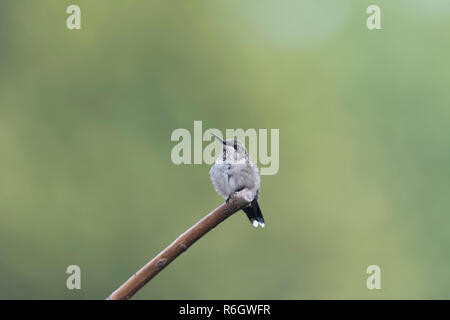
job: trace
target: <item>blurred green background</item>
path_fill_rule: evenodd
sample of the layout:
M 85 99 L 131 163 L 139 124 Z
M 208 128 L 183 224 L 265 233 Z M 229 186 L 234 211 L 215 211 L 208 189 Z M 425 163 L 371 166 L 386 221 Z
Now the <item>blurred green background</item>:
M 254 229 L 242 212 L 229 219 L 183 254 L 136 295 L 135 299 L 335 299 L 450 298 L 449 176 L 450 60 L 450 1 L 440 0 L 365 1 L 361 0 L 219 1 L 1 0 L 0 13 L 0 299 L 103 299 L 186 229 L 222 202 L 211 185 L 208 165 L 174 165 L 170 160 L 172 130 L 179 128 L 193 129 L 193 120 L 203 120 L 203 128 L 280 128 L 280 170 L 276 176 L 262 176 L 261 205 L 268 226 L 264 229 Z M 370 31 L 366 28 L 366 7 L 377 3 L 382 9 L 382 30 Z M 82 290 L 66 290 L 66 267 L 72 264 L 81 266 Z M 68 31 L 66 8 L 75 3 L 82 9 L 82 30 Z M 382 290 L 366 289 L 366 267 L 372 264 L 380 265 Z

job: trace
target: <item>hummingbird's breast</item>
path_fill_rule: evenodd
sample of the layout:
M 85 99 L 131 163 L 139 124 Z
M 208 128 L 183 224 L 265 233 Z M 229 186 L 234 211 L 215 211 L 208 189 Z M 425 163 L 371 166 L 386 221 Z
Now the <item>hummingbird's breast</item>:
M 217 163 L 211 168 L 210 173 L 211 179 L 216 191 L 224 198 L 226 199 L 235 192 L 244 188 L 247 188 L 253 192 L 256 197 L 259 189 L 260 179 L 258 169 L 252 162 L 248 161 L 249 162 L 236 164 L 237 163 Z

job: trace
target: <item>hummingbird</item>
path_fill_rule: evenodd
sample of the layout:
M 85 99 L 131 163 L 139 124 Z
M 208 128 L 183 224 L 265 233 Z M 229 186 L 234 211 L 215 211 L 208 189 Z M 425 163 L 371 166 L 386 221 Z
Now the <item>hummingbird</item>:
M 235 137 L 233 140 L 224 140 L 212 133 L 211 134 L 223 144 L 223 152 L 216 160 L 210 171 L 210 177 L 217 193 L 224 198 L 228 202 L 231 196 L 236 192 L 246 188 L 253 193 L 253 199 L 249 206 L 243 208 L 243 210 L 254 227 L 264 227 L 265 223 L 258 203 L 260 184 L 260 177 L 258 167 L 249 158 L 248 153 L 243 144 L 239 142 Z

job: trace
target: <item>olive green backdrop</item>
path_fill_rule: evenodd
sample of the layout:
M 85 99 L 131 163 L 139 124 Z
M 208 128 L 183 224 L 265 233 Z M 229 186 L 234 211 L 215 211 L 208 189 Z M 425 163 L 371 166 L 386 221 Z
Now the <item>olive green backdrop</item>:
M 373 0 L 209 1 L 29 0 L 1 0 L 0 5 L 0 299 L 103 299 L 176 237 L 222 201 L 210 183 L 208 165 L 174 165 L 170 159 L 172 131 L 177 128 L 193 129 L 193 120 L 202 120 L 204 128 L 280 128 L 280 170 L 276 176 L 262 176 L 261 207 L 268 223 L 265 229 L 253 229 L 242 212 L 232 217 L 192 247 L 138 293 L 136 299 L 312 299 L 449 298 L 450 284 L 449 181 L 450 51 L 450 2 L 442 0 L 400 1 Z M 366 8 L 371 4 L 381 5 L 382 30 L 369 31 L 366 26 Z M 82 30 L 69 31 L 65 26 L 69 4 L 78 4 L 82 11 Z M 366 267 L 373 264 L 382 267 L 382 290 L 366 289 Z M 82 290 L 66 290 L 66 267 L 73 264 L 81 266 Z

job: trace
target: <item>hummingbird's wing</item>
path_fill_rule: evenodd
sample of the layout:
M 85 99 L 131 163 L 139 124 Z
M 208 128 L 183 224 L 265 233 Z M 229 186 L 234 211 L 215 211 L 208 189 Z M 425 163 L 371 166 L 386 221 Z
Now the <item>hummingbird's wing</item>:
M 258 203 L 256 199 L 256 197 L 249 206 L 243 209 L 253 226 L 257 227 L 259 225 L 262 227 L 266 226 L 265 225 L 264 219 Z

